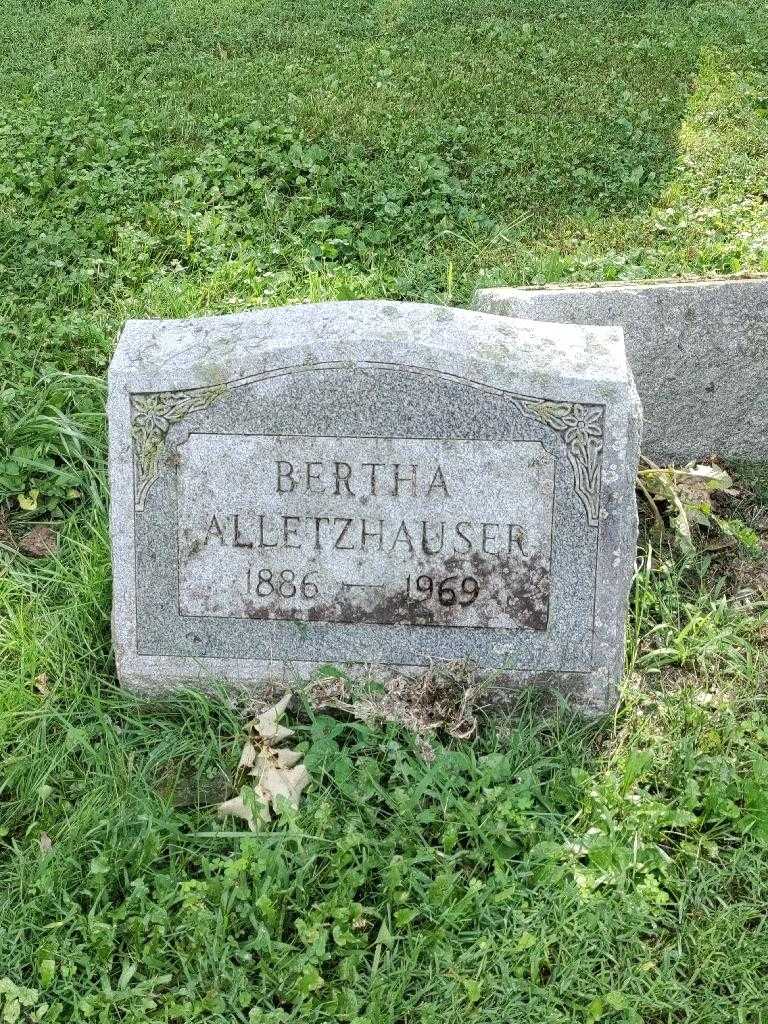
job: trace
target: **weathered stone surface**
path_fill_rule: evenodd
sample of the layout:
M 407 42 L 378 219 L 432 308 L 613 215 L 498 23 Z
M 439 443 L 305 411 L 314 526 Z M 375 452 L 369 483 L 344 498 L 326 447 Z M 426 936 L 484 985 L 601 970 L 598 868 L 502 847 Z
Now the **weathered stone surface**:
M 618 329 L 515 323 L 503 317 L 418 304 L 352 302 L 306 305 L 190 321 L 130 321 L 123 330 L 109 373 L 111 524 L 114 571 L 113 627 L 119 677 L 126 686 L 152 693 L 190 683 L 204 688 L 224 679 L 232 689 L 255 690 L 265 682 L 305 675 L 330 662 L 357 674 L 418 673 L 439 662 L 471 661 L 502 689 L 529 683 L 558 690 L 589 711 L 609 706 L 623 661 L 625 606 L 635 553 L 636 519 L 634 488 L 641 414 Z
M 624 329 L 627 354 L 643 404 L 645 453 L 655 461 L 682 463 L 715 455 L 753 460 L 768 460 L 768 278 L 560 287 L 482 289 L 475 294 L 474 307 L 490 313 L 534 320 L 584 324 L 621 325 Z

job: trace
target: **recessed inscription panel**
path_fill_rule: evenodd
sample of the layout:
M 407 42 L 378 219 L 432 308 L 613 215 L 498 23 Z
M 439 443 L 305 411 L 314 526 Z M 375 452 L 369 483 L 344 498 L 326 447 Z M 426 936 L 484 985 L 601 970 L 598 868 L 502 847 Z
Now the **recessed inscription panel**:
M 179 612 L 191 616 L 546 630 L 548 626 L 555 460 L 541 443 L 532 441 L 236 435 L 192 433 L 177 451 Z

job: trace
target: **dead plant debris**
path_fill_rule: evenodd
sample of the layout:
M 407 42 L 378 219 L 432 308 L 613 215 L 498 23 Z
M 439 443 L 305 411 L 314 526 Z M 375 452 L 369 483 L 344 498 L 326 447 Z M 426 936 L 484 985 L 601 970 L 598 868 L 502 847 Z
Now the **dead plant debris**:
M 290 692 L 285 694 L 277 704 L 263 712 L 248 724 L 249 735 L 239 760 L 238 771 L 253 783 L 244 786 L 240 794 L 219 804 L 216 810 L 220 816 L 234 816 L 243 819 L 252 831 L 256 830 L 258 821 L 269 821 L 278 799 L 283 797 L 293 808 L 297 807 L 302 793 L 311 780 L 305 766 L 300 763 L 303 755 L 298 751 L 277 745 L 295 735 L 292 729 L 280 724 L 280 720 L 287 709 L 291 699 Z
M 50 557 L 56 553 L 58 545 L 58 537 L 56 532 L 48 526 L 36 526 L 21 537 L 18 543 L 18 550 L 31 557 L 37 558 Z
M 50 693 L 51 689 L 48 674 L 43 672 L 34 677 L 33 684 L 34 690 L 42 697 L 47 697 Z
M 692 552 L 697 546 L 707 551 L 714 551 L 740 546 L 752 552 L 758 552 L 760 543 L 758 534 L 743 522 L 720 514 L 717 505 L 717 492 L 732 497 L 739 495 L 732 478 L 723 468 L 715 463 L 692 463 L 682 468 L 659 466 L 647 459 L 642 459 L 645 467 L 637 473 L 637 487 L 649 506 L 658 532 L 663 534 L 668 526 L 678 547 L 685 552 Z
M 434 752 L 428 738 L 440 730 L 455 738 L 466 740 L 477 735 L 478 724 L 476 712 L 482 688 L 475 677 L 472 668 L 464 663 L 456 663 L 425 673 L 419 678 L 396 676 L 384 682 L 380 690 L 356 693 L 350 683 L 339 677 L 321 678 L 309 686 L 306 694 L 314 709 L 338 711 L 370 724 L 384 722 L 396 723 L 415 734 L 421 755 L 427 760 L 434 760 Z
M 12 534 L 9 527 L 6 513 L 0 508 L 0 545 L 9 548 L 14 549 L 16 545 Z

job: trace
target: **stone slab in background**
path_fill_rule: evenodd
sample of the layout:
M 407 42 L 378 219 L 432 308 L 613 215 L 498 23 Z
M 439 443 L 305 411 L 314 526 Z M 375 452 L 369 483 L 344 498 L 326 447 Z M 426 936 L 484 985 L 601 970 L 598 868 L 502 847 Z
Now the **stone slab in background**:
M 482 289 L 475 294 L 474 307 L 487 312 L 532 320 L 584 324 L 617 324 L 624 328 L 627 353 L 643 404 L 644 426 L 643 452 L 655 461 L 684 463 L 713 456 L 751 460 L 768 460 L 768 278 L 749 278 L 568 287 Z
M 389 302 L 308 304 L 194 321 L 129 321 L 122 333 L 109 371 L 111 522 L 114 580 L 113 630 L 119 679 L 133 689 L 153 694 L 187 684 L 208 688 L 223 680 L 233 689 L 255 690 L 266 682 L 292 680 L 331 662 L 354 674 L 417 674 L 440 662 L 471 661 L 502 689 L 529 684 L 555 689 L 589 712 L 610 706 L 623 665 L 625 611 L 636 546 L 635 480 L 641 412 L 618 329 L 526 324 L 471 311 Z

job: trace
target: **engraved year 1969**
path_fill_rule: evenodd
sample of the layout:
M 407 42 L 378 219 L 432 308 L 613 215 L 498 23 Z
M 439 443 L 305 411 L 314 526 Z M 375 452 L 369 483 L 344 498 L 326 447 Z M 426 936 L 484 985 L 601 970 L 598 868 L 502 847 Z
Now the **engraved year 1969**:
M 417 600 L 422 603 L 435 599 L 441 606 L 448 607 L 458 604 L 465 607 L 470 605 L 479 597 L 480 589 L 477 579 L 471 576 L 450 576 L 443 579 L 437 579 L 427 574 L 421 574 L 414 578 L 408 574 L 406 582 L 406 594 L 409 600 Z

